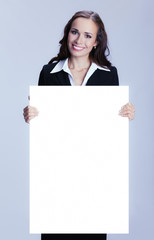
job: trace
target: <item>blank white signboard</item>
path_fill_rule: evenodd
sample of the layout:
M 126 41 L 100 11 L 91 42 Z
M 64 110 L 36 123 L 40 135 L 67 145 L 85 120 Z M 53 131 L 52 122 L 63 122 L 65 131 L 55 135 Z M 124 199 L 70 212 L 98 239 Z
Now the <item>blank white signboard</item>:
M 129 167 L 128 157 L 129 153 L 128 148 L 129 138 L 128 134 L 129 120 L 119 115 L 119 111 L 123 105 L 128 102 L 128 95 L 129 90 L 127 86 L 88 86 L 84 87 L 56 86 L 32 86 L 30 89 L 30 105 L 36 107 L 39 111 L 39 116 L 32 120 L 30 124 L 30 233 L 128 233 L 129 226 L 129 193 L 128 188 L 129 178 L 128 165 Z

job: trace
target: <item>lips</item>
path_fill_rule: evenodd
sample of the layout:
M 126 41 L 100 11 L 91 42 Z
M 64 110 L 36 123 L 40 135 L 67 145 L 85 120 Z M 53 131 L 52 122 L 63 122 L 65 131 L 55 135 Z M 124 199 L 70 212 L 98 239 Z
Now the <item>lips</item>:
M 72 45 L 74 50 L 78 51 L 82 51 L 84 48 L 83 47 L 79 47 L 79 46 L 72 44 L 74 45 Z

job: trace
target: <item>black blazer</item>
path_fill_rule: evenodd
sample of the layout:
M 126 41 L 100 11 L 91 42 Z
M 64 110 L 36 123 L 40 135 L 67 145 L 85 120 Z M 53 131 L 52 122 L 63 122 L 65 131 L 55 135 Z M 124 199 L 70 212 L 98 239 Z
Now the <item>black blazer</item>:
M 57 63 L 52 63 L 44 66 L 41 72 L 40 71 L 39 81 L 38 85 L 42 86 L 43 85 L 71 85 L 68 76 L 68 74 L 62 70 L 59 72 L 54 73 L 50 73 Z M 95 86 L 99 85 L 110 86 L 119 85 L 119 81 L 118 77 L 117 70 L 115 67 L 111 67 L 110 71 L 108 71 L 97 69 L 91 76 L 88 80 L 86 85 L 88 86 L 97 85 Z

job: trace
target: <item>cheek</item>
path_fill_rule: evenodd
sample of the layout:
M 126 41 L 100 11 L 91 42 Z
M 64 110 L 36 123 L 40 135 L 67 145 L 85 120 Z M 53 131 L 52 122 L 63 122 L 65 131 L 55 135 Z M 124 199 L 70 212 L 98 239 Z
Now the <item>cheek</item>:
M 67 39 L 68 43 L 69 44 L 72 40 L 72 34 L 69 33 L 68 36 L 68 41 Z
M 93 48 L 93 45 L 96 43 L 93 41 L 87 41 L 87 44 L 86 44 L 88 48 Z
M 68 43 L 72 42 L 73 40 L 74 42 L 75 36 L 71 34 L 68 34 Z

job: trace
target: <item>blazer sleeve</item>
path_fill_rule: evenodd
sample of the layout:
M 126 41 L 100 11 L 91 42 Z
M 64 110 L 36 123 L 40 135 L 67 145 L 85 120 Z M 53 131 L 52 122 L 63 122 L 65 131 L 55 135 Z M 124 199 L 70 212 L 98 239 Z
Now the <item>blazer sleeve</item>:
M 119 86 L 119 80 L 118 73 L 116 67 L 112 67 L 113 77 L 112 76 L 112 81 L 113 85 L 115 85 Z
M 43 67 L 40 73 L 39 78 L 38 85 L 41 86 L 46 85 L 45 76 L 44 71 L 44 67 Z

